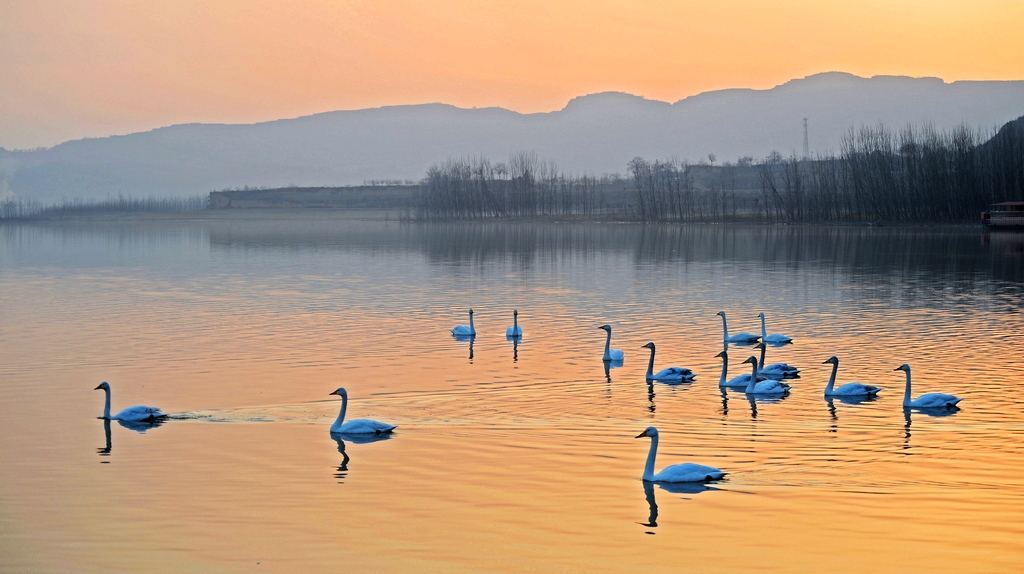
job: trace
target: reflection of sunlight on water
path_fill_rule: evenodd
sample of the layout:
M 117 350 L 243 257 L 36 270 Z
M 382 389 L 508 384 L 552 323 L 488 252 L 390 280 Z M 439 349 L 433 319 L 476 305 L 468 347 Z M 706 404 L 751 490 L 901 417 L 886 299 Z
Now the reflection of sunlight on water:
M 83 567 L 140 569 L 155 553 L 197 570 L 218 569 L 252 555 L 305 570 L 345 563 L 354 570 L 613 570 L 678 568 L 678 556 L 727 569 L 821 570 L 851 563 L 863 570 L 913 560 L 924 568 L 1017 570 L 1022 527 L 1017 516 L 1024 487 L 1024 415 L 1013 407 L 1014 387 L 1024 374 L 1012 350 L 1023 332 L 1022 262 L 965 230 L 787 227 L 465 224 L 425 226 L 322 219 L 309 222 L 106 223 L 3 227 L 0 231 L 0 286 L 5 302 L 0 323 L 0 432 L 18 439 L 0 443 L 5 511 L 16 518 L 0 527 L 24 540 L 25 555 Z M 769 313 L 773 330 L 794 336 L 793 344 L 768 349 L 766 361 L 794 364 L 802 370 L 788 397 L 766 400 L 719 388 L 722 310 L 729 312 L 730 330 L 759 331 L 758 311 Z M 636 488 L 645 454 L 631 438 L 653 422 L 667 437 L 659 461 L 697 461 L 729 471 L 728 481 L 698 493 Z M 118 404 L 156 404 L 175 414 L 154 432 L 95 423 L 102 406 L 87 392 L 101 379 L 118 384 Z M 614 325 L 616 348 L 633 349 L 656 339 L 659 363 L 687 365 L 698 374 L 696 382 L 676 386 L 647 382 L 640 352 L 615 365 L 601 362 L 604 322 Z M 342 384 L 354 394 L 348 417 L 388 420 L 400 428 L 389 441 L 329 436 L 339 403 L 322 397 Z M 914 394 L 943 390 L 965 397 L 961 411 L 943 416 L 901 410 L 903 379 L 891 369 L 906 361 L 914 367 Z M 842 379 L 884 387 L 876 401 L 824 400 L 831 354 L 843 358 Z M 473 306 L 478 337 L 460 342 L 447 332 Z M 730 346 L 729 375 L 741 374 L 741 360 L 758 351 Z M 513 308 L 528 336 L 513 342 L 504 337 Z M 786 531 L 773 547 L 757 543 L 755 533 Z M 646 527 L 664 535 L 637 540 L 637 521 L 647 515 Z M 836 544 L 809 550 L 803 541 L 827 536 Z M 59 428 L 36 424 L 57 410 L 63 414 Z

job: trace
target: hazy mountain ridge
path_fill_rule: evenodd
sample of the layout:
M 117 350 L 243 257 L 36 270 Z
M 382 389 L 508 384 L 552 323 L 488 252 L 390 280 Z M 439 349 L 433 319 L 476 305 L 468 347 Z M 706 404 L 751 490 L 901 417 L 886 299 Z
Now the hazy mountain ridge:
M 570 172 L 622 172 L 631 157 L 697 159 L 714 152 L 720 161 L 748 155 L 759 159 L 774 149 L 786 154 L 802 149 L 802 117 L 808 117 L 811 151 L 835 150 L 850 127 L 881 122 L 891 127 L 929 123 L 942 130 L 962 124 L 988 130 L 1024 114 L 1024 81 L 944 83 L 941 79 L 882 76 L 867 78 L 833 72 L 792 80 L 769 90 L 733 89 L 707 92 L 669 103 L 612 91 L 573 98 L 559 111 L 525 114 L 499 108 L 465 109 L 439 103 L 332 112 L 252 124 L 181 124 L 127 135 L 69 141 L 45 150 L 0 153 L 0 194 L 12 192 L 22 198 L 50 200 L 68 197 L 94 198 L 115 195 L 190 195 L 228 187 L 300 185 L 305 186 L 357 184 L 369 179 L 420 179 L 430 165 L 452 156 L 482 155 L 501 160 L 517 150 L 532 150 Z

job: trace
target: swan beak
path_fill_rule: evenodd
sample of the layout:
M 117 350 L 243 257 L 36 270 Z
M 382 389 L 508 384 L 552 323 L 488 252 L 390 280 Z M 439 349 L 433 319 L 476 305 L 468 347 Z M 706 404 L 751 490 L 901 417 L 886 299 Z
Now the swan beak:
M 903 370 L 901 365 L 900 367 L 898 367 L 892 370 L 894 371 L 898 371 Z
M 825 362 L 824 360 L 822 364 L 827 364 L 831 363 L 831 360 L 826 360 Z
M 329 393 L 329 395 L 338 395 L 337 391 L 332 391 L 334 392 Z
M 647 437 L 648 435 L 646 430 L 640 434 L 633 438 L 638 438 Z
M 100 390 L 102 389 L 102 385 L 100 385 L 93 389 L 96 390 Z

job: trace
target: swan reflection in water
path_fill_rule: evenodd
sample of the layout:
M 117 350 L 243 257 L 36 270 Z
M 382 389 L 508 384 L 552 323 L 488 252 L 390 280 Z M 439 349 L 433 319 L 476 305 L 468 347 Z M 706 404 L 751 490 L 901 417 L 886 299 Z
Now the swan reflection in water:
M 519 343 L 522 337 L 520 336 L 516 336 L 506 335 L 506 340 L 513 344 L 513 363 L 518 363 L 518 349 Z
M 351 459 L 346 450 L 346 440 L 354 444 L 364 444 L 392 439 L 391 433 L 383 434 L 351 434 L 331 432 L 330 436 L 337 444 L 338 452 L 342 455 L 343 459 L 341 463 L 336 470 L 334 477 L 338 479 L 340 485 L 346 477 L 348 472 L 348 465 Z
M 152 421 L 135 421 L 117 420 L 119 425 L 130 430 L 143 434 L 147 431 L 166 423 L 166 418 L 160 418 Z M 98 455 L 104 457 L 110 457 L 112 450 L 112 442 L 111 419 L 102 419 L 103 423 L 105 439 L 105 446 L 96 449 Z
M 960 411 L 959 407 L 954 406 L 950 408 L 941 407 L 937 408 L 925 408 L 927 409 L 918 408 L 904 407 L 903 411 L 905 422 L 904 450 L 909 449 L 910 445 L 912 418 L 912 412 L 925 415 L 931 417 L 947 417 L 952 416 Z
M 454 335 L 453 333 L 453 337 L 456 341 L 463 342 L 469 342 L 469 359 L 471 362 L 474 358 L 474 349 L 475 335 Z
M 835 395 L 833 396 L 825 396 L 824 399 L 827 405 L 830 417 L 834 424 L 830 428 L 829 432 L 835 433 L 838 429 L 838 421 L 837 410 L 835 406 L 834 399 L 844 404 L 853 405 L 877 401 L 879 398 L 875 395 Z
M 649 516 L 647 522 L 639 522 L 638 524 L 650 528 L 657 528 L 658 510 L 654 489 L 655 483 L 661 489 L 674 494 L 684 494 L 695 495 L 705 491 L 714 490 L 720 490 L 704 483 L 658 483 L 642 480 L 645 497 L 649 507 Z M 654 532 L 648 532 L 648 534 L 654 534 Z M 684 496 L 684 500 L 689 498 Z
M 749 394 L 745 396 L 747 398 L 751 408 L 751 416 L 752 420 L 756 420 L 758 415 L 758 404 L 775 404 L 787 399 L 789 395 L 768 396 L 750 395 Z

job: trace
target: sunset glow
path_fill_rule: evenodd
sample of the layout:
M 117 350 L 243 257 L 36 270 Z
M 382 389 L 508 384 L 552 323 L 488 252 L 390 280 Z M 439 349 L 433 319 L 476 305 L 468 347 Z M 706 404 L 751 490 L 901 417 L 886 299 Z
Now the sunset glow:
M 524 112 L 559 110 L 573 96 L 610 89 L 671 102 L 703 91 L 735 87 L 767 88 L 797 77 L 834 69 L 866 76 L 881 74 L 940 77 L 946 80 L 1024 78 L 1024 4 L 1013 0 L 982 0 L 970 3 L 947 0 L 850 1 L 812 2 L 808 0 L 693 2 L 601 0 L 490 2 L 443 0 L 412 2 L 328 1 L 280 2 L 227 0 L 214 3 L 181 1 L 7 1 L 0 3 L 0 146 L 15 148 L 51 145 L 68 139 L 142 130 L 180 122 L 252 122 L 333 110 L 440 101 L 465 107 L 500 106 Z

